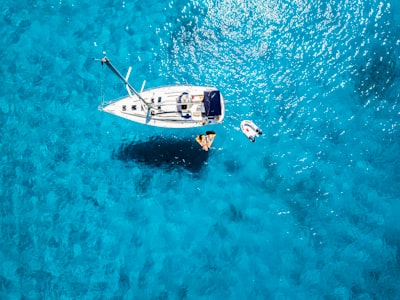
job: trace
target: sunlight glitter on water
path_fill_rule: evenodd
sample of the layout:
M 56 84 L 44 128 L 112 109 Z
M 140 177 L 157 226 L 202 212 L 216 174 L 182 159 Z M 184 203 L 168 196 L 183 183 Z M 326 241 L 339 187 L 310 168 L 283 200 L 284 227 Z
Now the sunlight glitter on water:
M 2 12 L 0 31 L 7 53 L 3 57 L 0 109 L 2 166 L 0 196 L 2 269 L 0 274 L 1 296 L 19 298 L 211 298 L 215 299 L 300 298 L 393 298 L 398 295 L 399 271 L 395 269 L 398 241 L 399 158 L 399 35 L 398 31 L 400 4 L 381 1 L 224 1 L 155 1 L 141 2 L 116 0 L 99 3 L 61 1 L 56 3 L 7 1 Z M 208 84 L 219 87 L 227 100 L 227 115 L 223 125 L 216 127 L 215 148 L 205 155 L 199 155 L 194 140 L 197 131 L 171 131 L 140 126 L 97 111 L 101 66 L 90 59 L 103 56 L 104 50 L 123 73 L 132 65 L 131 83 L 138 88 L 145 78 L 149 87 L 175 83 Z M 239 131 L 242 119 L 252 119 L 265 133 L 253 144 Z M 110 74 L 103 72 L 110 94 L 126 93 L 123 85 Z

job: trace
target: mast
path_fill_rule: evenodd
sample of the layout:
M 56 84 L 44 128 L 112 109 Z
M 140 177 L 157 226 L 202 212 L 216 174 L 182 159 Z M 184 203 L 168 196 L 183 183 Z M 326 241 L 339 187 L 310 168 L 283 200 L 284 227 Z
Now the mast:
M 116 69 L 109 59 L 106 56 L 100 60 L 102 65 L 105 64 L 110 68 L 112 72 L 118 76 L 125 84 L 129 89 L 132 92 L 149 108 L 151 108 L 151 104 L 146 102 L 143 98 L 133 87 L 128 81 L 128 79 L 130 72 L 128 74 L 127 78 L 123 77 L 121 73 Z

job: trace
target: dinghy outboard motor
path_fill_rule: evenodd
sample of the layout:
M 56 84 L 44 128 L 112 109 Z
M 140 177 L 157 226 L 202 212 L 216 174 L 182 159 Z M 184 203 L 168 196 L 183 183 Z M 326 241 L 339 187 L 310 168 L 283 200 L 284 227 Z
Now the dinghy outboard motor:
M 251 142 L 255 142 L 255 138 L 262 134 L 262 130 L 251 121 L 249 120 L 243 120 L 240 125 L 240 127 L 242 131 L 248 138 Z

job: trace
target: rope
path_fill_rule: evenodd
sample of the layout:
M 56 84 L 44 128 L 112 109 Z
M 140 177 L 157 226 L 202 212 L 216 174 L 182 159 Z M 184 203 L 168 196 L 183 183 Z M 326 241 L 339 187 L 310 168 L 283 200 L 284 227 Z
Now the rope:
M 104 67 L 102 64 L 101 73 L 101 77 L 100 81 L 101 79 L 100 89 L 101 101 L 101 105 L 103 106 L 105 101 L 104 88 Z

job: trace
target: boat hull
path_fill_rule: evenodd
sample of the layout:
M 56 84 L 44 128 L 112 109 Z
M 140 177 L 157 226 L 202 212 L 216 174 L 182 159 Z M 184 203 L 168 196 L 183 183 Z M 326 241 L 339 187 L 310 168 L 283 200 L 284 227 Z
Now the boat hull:
M 199 86 L 180 85 L 174 86 L 161 87 L 145 90 L 139 93 L 140 97 L 134 94 L 102 104 L 99 109 L 105 112 L 142 124 L 167 128 L 190 128 L 223 123 L 225 109 L 224 100 L 219 91 L 215 87 Z
M 255 138 L 262 134 L 262 130 L 250 120 L 243 120 L 240 125 L 240 127 L 242 131 L 251 142 L 255 142 Z

